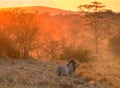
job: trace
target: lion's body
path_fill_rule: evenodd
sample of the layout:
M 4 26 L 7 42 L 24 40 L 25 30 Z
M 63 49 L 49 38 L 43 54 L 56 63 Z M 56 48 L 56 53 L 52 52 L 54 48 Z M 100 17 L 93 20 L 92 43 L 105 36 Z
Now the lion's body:
M 73 71 L 73 68 L 68 67 L 70 66 L 64 65 L 66 66 L 59 66 L 57 69 L 57 75 L 59 76 L 64 75 L 68 76 L 66 75 L 72 75 Z
M 77 63 L 73 60 L 72 60 L 68 62 L 68 64 L 61 66 L 57 67 L 57 75 L 60 76 L 64 75 L 67 76 L 72 76 L 74 73 L 76 69 L 77 66 L 78 68 L 78 63 Z

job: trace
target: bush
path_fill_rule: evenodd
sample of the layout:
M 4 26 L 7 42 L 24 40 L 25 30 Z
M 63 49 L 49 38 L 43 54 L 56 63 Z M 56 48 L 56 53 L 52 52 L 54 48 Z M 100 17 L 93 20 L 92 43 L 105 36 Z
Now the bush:
M 1 49 L 0 56 L 3 57 L 15 58 L 19 58 L 20 56 L 20 54 L 16 47 L 15 43 L 12 41 L 13 40 L 4 35 L 1 35 L 0 38 L 0 51 Z
M 117 36 L 112 37 L 109 42 L 109 48 L 110 50 L 115 56 L 120 57 L 120 35 L 115 35 Z
M 61 53 L 59 59 L 63 60 L 67 59 L 65 60 L 74 59 L 80 62 L 87 62 L 91 60 L 90 57 L 90 51 L 83 49 L 77 48 L 79 49 L 73 49 L 69 47 L 67 47 L 66 50 L 65 48 L 63 53 L 62 51 L 62 55 Z

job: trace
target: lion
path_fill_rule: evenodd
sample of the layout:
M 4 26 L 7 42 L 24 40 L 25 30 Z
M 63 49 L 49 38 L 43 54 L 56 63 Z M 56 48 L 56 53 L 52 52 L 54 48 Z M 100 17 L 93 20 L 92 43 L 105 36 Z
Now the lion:
M 64 65 L 57 67 L 57 75 L 60 76 L 64 75 L 65 76 L 73 76 L 73 74 L 74 74 L 76 69 L 79 65 L 80 64 L 76 62 L 78 61 L 71 60 L 65 65 Z

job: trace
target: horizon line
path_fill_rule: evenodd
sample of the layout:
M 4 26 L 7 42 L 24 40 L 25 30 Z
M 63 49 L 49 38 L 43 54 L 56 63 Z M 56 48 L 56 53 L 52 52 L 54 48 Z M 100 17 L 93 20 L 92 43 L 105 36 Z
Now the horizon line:
M 74 12 L 79 12 L 79 10 L 76 10 L 64 9 L 53 7 L 46 6 L 40 5 L 27 5 L 25 6 L 3 6 L 5 7 L 1 6 L 0 5 L 0 9 L 5 9 L 9 8 L 7 9 L 14 8 L 18 8 L 31 7 L 43 7 L 48 8 L 61 10 Z M 113 12 L 115 12 L 119 13 L 120 11 L 115 11 L 111 9 L 107 9 L 110 10 Z

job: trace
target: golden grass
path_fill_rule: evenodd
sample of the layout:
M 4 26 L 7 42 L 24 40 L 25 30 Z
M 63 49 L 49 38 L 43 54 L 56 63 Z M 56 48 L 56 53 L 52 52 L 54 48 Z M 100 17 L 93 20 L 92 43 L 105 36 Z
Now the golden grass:
M 97 60 L 93 62 L 85 63 L 81 63 L 79 68 L 77 69 L 76 73 L 76 77 L 58 77 L 56 74 L 56 67 L 61 64 L 66 62 L 57 61 L 49 62 L 50 61 L 34 60 L 18 60 L 4 59 L 0 58 L 0 88 L 71 88 L 84 88 L 82 84 L 78 84 L 74 83 L 74 81 L 78 81 L 77 82 L 82 79 L 86 78 L 89 80 L 88 82 L 92 80 L 100 86 L 100 88 L 119 88 L 120 86 L 120 60 L 114 58 L 102 57 L 100 60 L 100 58 Z M 91 86 L 90 88 L 92 88 Z M 93 88 L 95 88 L 94 86 Z

